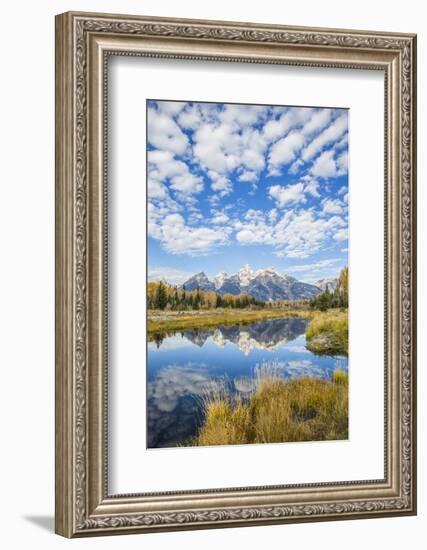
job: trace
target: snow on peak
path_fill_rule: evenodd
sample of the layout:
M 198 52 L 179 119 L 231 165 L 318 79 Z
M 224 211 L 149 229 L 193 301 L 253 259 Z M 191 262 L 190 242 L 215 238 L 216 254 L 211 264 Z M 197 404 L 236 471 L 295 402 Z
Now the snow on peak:
M 249 264 L 244 265 L 239 271 L 237 275 L 241 285 L 243 286 L 247 286 L 252 279 L 254 278 L 255 274 L 251 268 Z
M 207 279 L 207 277 L 205 273 L 204 272 L 200 272 L 196 274 L 192 277 L 195 280 L 199 281 Z
M 228 280 L 228 274 L 225 272 L 220 272 L 214 277 L 213 282 L 214 284 L 216 289 L 219 289 L 222 285 L 227 278 Z
M 272 267 L 267 267 L 269 268 L 261 269 L 260 269 L 255 272 L 255 276 L 264 275 L 275 275 L 282 276 L 277 270 Z

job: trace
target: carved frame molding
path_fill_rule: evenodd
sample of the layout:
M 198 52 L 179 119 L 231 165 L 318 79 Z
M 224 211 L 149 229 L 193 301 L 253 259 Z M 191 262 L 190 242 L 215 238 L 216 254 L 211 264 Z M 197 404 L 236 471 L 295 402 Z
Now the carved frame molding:
M 289 27 L 236 23 L 77 13 L 68 12 L 56 18 L 56 358 L 56 532 L 67 537 L 138 532 L 414 514 L 416 509 L 416 463 L 415 385 L 416 335 L 415 331 L 416 283 L 415 187 L 416 41 L 415 35 Z M 385 480 L 274 487 L 255 487 L 137 495 L 107 495 L 106 394 L 105 285 L 106 251 L 105 247 L 106 115 L 106 58 L 110 55 L 133 55 L 235 62 L 293 64 L 305 66 L 364 68 L 385 71 L 385 152 L 388 213 L 386 221 L 387 292 L 386 331 L 387 335 Z

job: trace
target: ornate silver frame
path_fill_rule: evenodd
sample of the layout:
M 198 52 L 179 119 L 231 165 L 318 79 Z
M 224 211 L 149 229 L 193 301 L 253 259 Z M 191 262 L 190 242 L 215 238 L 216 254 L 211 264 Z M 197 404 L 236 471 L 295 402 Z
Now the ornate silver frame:
M 66 537 L 344 519 L 416 514 L 416 219 L 415 215 L 416 137 L 416 35 L 339 30 L 83 13 L 66 13 L 56 17 L 56 512 L 56 532 Z M 106 251 L 105 246 L 106 156 L 106 59 L 108 55 L 131 55 L 254 63 L 295 64 L 303 66 L 361 68 L 385 71 L 386 250 L 386 372 L 385 479 L 302 485 L 123 495 L 109 495 L 107 486 L 106 419 Z

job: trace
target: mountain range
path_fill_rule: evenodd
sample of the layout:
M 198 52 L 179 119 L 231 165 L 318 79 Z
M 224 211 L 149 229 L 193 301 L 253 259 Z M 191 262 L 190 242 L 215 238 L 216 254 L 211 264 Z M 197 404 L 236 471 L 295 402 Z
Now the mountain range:
M 204 272 L 197 273 L 188 279 L 181 287 L 190 291 L 198 289 L 206 291 L 214 291 L 222 295 L 227 294 L 240 294 L 244 293 L 262 301 L 312 299 L 328 286 L 329 291 L 333 291 L 338 279 L 322 279 L 316 285 L 305 283 L 285 274 L 281 274 L 272 268 L 254 270 L 247 264 L 234 275 L 229 275 L 224 272 L 220 272 L 211 281 Z

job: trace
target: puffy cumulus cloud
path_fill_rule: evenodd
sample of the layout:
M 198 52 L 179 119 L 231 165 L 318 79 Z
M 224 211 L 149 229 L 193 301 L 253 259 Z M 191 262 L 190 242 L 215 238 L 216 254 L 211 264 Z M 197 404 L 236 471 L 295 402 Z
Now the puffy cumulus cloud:
M 337 230 L 333 237 L 334 239 L 335 240 L 339 242 L 344 241 L 348 239 L 348 231 L 349 230 L 346 228 L 341 229 Z
M 148 142 L 157 149 L 171 153 L 187 164 L 191 172 L 196 172 L 196 178 L 179 177 L 175 186 L 177 191 L 186 193 L 195 186 L 203 172 L 211 181 L 211 189 L 216 195 L 207 199 L 214 203 L 233 192 L 233 186 L 241 182 L 251 182 L 253 193 L 261 175 L 266 169 L 269 176 L 281 175 L 284 166 L 289 166 L 290 173 L 298 174 L 302 171 L 307 171 L 306 163 L 322 152 L 323 148 L 329 145 L 337 149 L 345 145 L 347 114 L 339 110 L 296 107 L 270 107 L 249 105 L 159 101 L 151 102 L 148 111 Z M 346 156 L 341 156 L 336 159 L 317 159 L 312 175 L 345 173 Z M 160 199 L 166 191 L 156 182 L 152 187 L 154 192 Z M 308 187 L 313 191 L 312 196 L 316 196 L 316 183 Z
M 239 129 L 243 126 L 248 126 L 258 124 L 263 120 L 264 120 L 268 113 L 268 107 L 264 106 L 233 104 L 226 104 L 223 110 L 220 111 L 218 117 L 220 121 L 235 125 Z
M 152 101 L 148 108 L 148 194 L 149 198 L 148 227 L 150 237 L 159 241 L 164 251 L 173 254 L 202 255 L 228 244 L 264 244 L 272 247 L 277 255 L 292 258 L 304 258 L 316 253 L 325 242 L 345 240 L 347 201 L 347 187 L 343 186 L 338 195 L 333 195 L 331 185 L 325 180 L 345 175 L 348 169 L 347 140 L 347 113 L 336 109 L 253 106 L 207 103 Z M 295 180 L 278 183 L 267 179 L 284 171 L 295 174 Z M 254 193 L 262 206 L 270 199 L 270 208 L 260 210 L 250 209 Z M 232 212 L 227 211 L 224 202 L 229 202 Z
M 219 198 L 228 195 L 232 192 L 232 184 L 230 180 L 227 176 L 222 175 L 217 172 L 213 170 L 208 171 L 208 175 L 211 180 L 211 189 L 216 193 L 215 197 Z
M 258 178 L 256 171 L 244 170 L 242 171 L 241 171 L 238 177 L 238 180 L 241 181 L 253 183 L 257 182 Z
M 325 242 L 339 234 L 341 229 L 346 227 L 346 222 L 339 216 L 335 215 L 326 219 L 317 215 L 313 209 L 296 211 L 288 210 L 279 218 L 273 220 L 259 211 L 253 211 L 250 215 L 246 215 L 243 221 L 235 222 L 236 238 L 243 245 L 264 244 L 272 246 L 276 251 L 276 255 L 280 257 L 297 258 L 306 258 L 318 251 Z
M 204 122 L 193 132 L 193 151 L 194 159 L 204 171 L 216 173 L 227 178 L 236 171 L 240 173 L 251 173 L 252 180 L 262 171 L 265 165 L 265 144 L 259 131 L 251 127 L 240 127 L 236 122 L 218 121 L 208 123 Z M 240 179 L 245 180 L 245 176 Z
M 348 173 L 348 152 L 346 151 L 339 155 L 336 161 L 337 167 L 337 175 L 344 175 Z
M 268 142 L 273 142 L 287 134 L 291 129 L 300 128 L 311 118 L 315 110 L 311 108 L 283 108 L 285 110 L 276 112 L 280 115 L 278 118 L 273 118 L 266 123 L 263 128 L 263 134 Z
M 268 190 L 268 195 L 276 201 L 276 205 L 281 208 L 285 207 L 288 204 L 295 204 L 307 202 L 307 195 L 317 198 L 320 198 L 319 187 L 319 181 L 313 175 L 307 175 L 302 177 L 300 181 L 296 183 L 283 186 L 279 185 L 271 186 Z
M 328 214 L 339 214 L 343 213 L 344 209 L 339 199 L 325 199 L 322 201 L 323 213 Z
M 268 160 L 269 164 L 269 175 L 279 175 L 283 166 L 293 163 L 289 171 L 296 174 L 306 159 L 297 158 L 301 151 L 313 136 L 317 134 L 330 123 L 333 110 L 329 109 L 315 110 L 310 108 L 302 109 L 295 109 L 295 108 L 282 115 L 278 121 L 272 121 L 268 129 L 266 124 L 265 132 L 270 137 L 275 136 L 279 129 L 284 130 L 287 135 L 274 143 L 270 151 Z
M 304 184 L 304 191 L 310 195 L 317 198 L 320 197 L 319 188 L 319 181 L 314 177 L 310 175 L 306 175 L 301 178 L 301 180 Z
M 187 106 L 186 102 L 174 101 L 157 101 L 156 104 L 159 111 L 169 116 L 176 116 Z
M 193 256 L 204 255 L 211 251 L 215 246 L 228 244 L 231 229 L 227 227 L 218 227 L 214 228 L 202 226 L 193 227 L 187 224 L 183 216 L 177 212 L 171 212 L 164 208 L 149 203 L 148 212 L 148 232 L 150 237 L 160 241 L 164 250 L 171 254 L 176 255 L 184 254 Z
M 348 144 L 348 132 L 344 134 L 344 135 L 341 139 L 334 144 L 334 148 L 337 150 L 344 149 L 342 148 L 347 148 Z
M 330 125 L 308 144 L 306 148 L 302 152 L 302 159 L 306 162 L 315 156 L 326 146 L 341 138 L 348 128 L 348 116 L 346 112 L 337 118 Z
M 299 132 L 293 131 L 284 138 L 276 142 L 272 147 L 269 156 L 269 175 L 281 175 L 280 166 L 288 164 L 296 158 L 296 154 L 301 148 L 304 142 L 304 136 Z
M 154 150 L 148 152 L 147 158 L 148 160 L 148 195 L 150 199 L 165 199 L 168 195 L 166 184 L 183 198 L 186 196 L 199 193 L 203 190 L 203 181 L 201 177 L 191 172 L 185 162 L 176 159 L 170 151 Z
M 298 203 L 305 202 L 306 200 L 304 192 L 304 186 L 302 182 L 291 185 L 284 186 L 276 185 L 270 187 L 268 192 L 271 198 L 275 199 L 277 206 L 282 208 L 290 203 Z
M 181 155 L 185 153 L 189 144 L 188 138 L 182 131 L 178 125 L 170 115 L 153 107 L 149 107 L 147 114 L 148 142 L 154 147 L 161 150 L 168 151 L 175 154 Z
M 156 199 L 163 200 L 168 198 L 168 193 L 167 188 L 162 182 L 155 178 L 148 176 L 148 196 L 152 199 Z
M 231 219 L 223 212 L 216 212 L 211 219 L 211 223 L 215 224 L 216 225 L 226 224 Z
M 283 243 L 284 247 L 279 250 L 278 255 L 282 257 L 297 258 L 304 258 L 308 257 L 319 250 L 322 244 L 330 238 L 338 228 L 346 226 L 346 222 L 338 216 L 333 216 L 327 219 L 318 218 L 313 210 L 305 210 L 297 213 L 289 210 L 282 219 L 276 226 L 275 236 L 277 237 L 279 243 Z
M 315 176 L 326 178 L 332 178 L 341 176 L 347 174 L 348 170 L 348 157 L 347 152 L 343 152 L 339 157 L 335 158 L 335 151 L 331 149 L 323 152 L 315 160 L 311 169 L 311 173 Z

